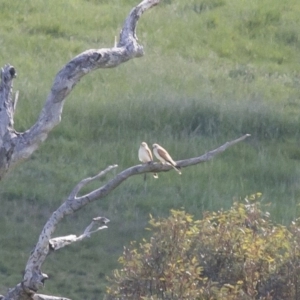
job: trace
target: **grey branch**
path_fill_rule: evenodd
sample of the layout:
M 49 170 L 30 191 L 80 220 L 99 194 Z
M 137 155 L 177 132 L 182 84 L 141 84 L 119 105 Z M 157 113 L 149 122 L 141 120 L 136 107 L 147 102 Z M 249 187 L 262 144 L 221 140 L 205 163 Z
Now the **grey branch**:
M 158 4 L 160 0 L 144 0 L 131 11 L 124 23 L 119 38 L 119 42 L 113 48 L 91 49 L 84 52 L 78 55 L 65 65 L 57 74 L 54 81 L 43 108 L 36 122 L 31 128 L 24 132 L 20 133 L 15 132 L 14 127 L 14 114 L 16 107 L 18 95 L 13 99 L 12 94 L 13 80 L 16 76 L 16 71 L 14 67 L 10 65 L 6 65 L 1 71 L 0 94 L 0 179 L 4 176 L 7 171 L 21 161 L 30 157 L 31 155 L 47 137 L 49 132 L 61 121 L 61 117 L 65 100 L 82 77 L 91 72 L 100 68 L 113 68 L 131 59 L 143 56 L 144 52 L 143 48 L 138 42 L 136 34 L 136 29 L 137 23 L 142 14 L 147 10 Z
M 75 198 L 81 189 L 86 185 L 91 182 L 96 180 L 105 175 L 110 171 L 118 167 L 118 165 L 114 165 L 107 167 L 107 168 L 96 175 L 95 176 L 84 179 L 76 185 L 72 192 L 71 191 L 70 197 L 71 199 Z
M 46 258 L 49 253 L 49 250 L 56 250 L 74 242 L 81 240 L 86 237 L 88 237 L 93 233 L 108 227 L 105 225 L 110 221 L 103 217 L 98 217 L 94 218 L 91 224 L 87 227 L 82 235 L 78 237 L 75 235 L 69 235 L 64 237 L 52 238 L 52 236 L 58 224 L 64 217 L 73 213 L 83 207 L 86 203 L 80 206 L 77 203 L 77 194 L 80 190 L 82 188 L 87 184 L 98 179 L 117 167 L 117 165 L 113 165 L 108 167 L 93 177 L 87 178 L 78 183 L 66 200 L 56 211 L 54 211 L 49 219 L 46 223 L 39 237 L 39 240 L 31 254 L 26 265 L 23 283 L 30 291 L 37 291 L 39 287 L 44 283 L 36 280 L 41 273 L 41 267 Z M 98 228 L 93 231 L 91 230 L 97 223 Z
M 118 174 L 105 185 L 91 192 L 86 194 L 79 197 L 76 197 L 72 203 L 72 207 L 73 211 L 77 211 L 79 209 L 83 206 L 91 202 L 99 199 L 104 197 L 117 187 L 124 181 L 130 177 L 134 175 L 142 174 L 151 172 L 152 173 L 166 172 L 167 171 L 173 170 L 172 166 L 168 164 L 153 163 L 151 164 L 143 164 L 134 166 L 127 169 Z M 205 162 L 210 160 L 218 154 L 223 152 L 230 147 L 246 139 L 251 134 L 246 134 L 241 137 L 232 141 L 227 142 L 223 145 L 200 156 L 194 158 L 190 158 L 178 161 L 176 161 L 178 167 L 183 168 Z
M 80 241 L 88 237 L 88 238 L 94 233 L 104 229 L 108 228 L 106 225 L 110 220 L 104 217 L 95 217 L 97 218 L 93 218 L 92 222 L 90 224 L 81 235 L 77 237 L 76 235 L 70 235 L 62 237 L 54 238 L 50 239 L 49 244 L 50 245 L 50 249 L 55 251 L 68 245 L 72 243 Z M 95 224 L 97 228 L 93 230 L 91 229 L 95 228 Z
M 93 201 L 102 199 L 131 176 L 147 173 L 160 172 L 166 172 L 174 169 L 169 164 L 154 163 L 152 164 L 142 164 L 131 167 L 122 171 L 101 187 L 81 196 L 77 196 L 81 189 L 89 183 L 98 179 L 102 176 L 115 169 L 117 165 L 110 166 L 93 177 L 85 179 L 79 182 L 64 202 L 51 216 L 45 225 L 40 235 L 37 243 L 28 260 L 25 270 L 24 281 L 9 292 L 14 295 L 19 293 L 35 294 L 43 285 L 48 276 L 41 272 L 41 267 L 51 250 L 56 250 L 69 244 L 90 236 L 93 233 L 106 228 L 109 220 L 103 217 L 94 217 L 92 222 L 85 230 L 83 234 L 78 237 L 74 235 L 56 238 L 51 238 L 59 222 L 68 215 L 72 214 Z M 221 146 L 202 155 L 197 157 L 181 160 L 176 162 L 178 167 L 184 168 L 205 162 L 210 160 L 230 147 L 246 139 L 251 134 L 247 134 L 239 138 L 228 142 Z M 17 298 L 6 296 L 4 300 L 13 299 L 28 299 L 26 298 Z M 95 226 L 96 224 L 96 229 L 92 230 Z

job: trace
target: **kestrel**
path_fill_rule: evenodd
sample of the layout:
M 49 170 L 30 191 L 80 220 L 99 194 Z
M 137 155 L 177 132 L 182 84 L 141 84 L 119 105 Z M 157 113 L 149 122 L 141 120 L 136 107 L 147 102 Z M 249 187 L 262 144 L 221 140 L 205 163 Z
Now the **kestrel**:
M 180 174 L 182 173 L 176 168 L 176 163 L 172 158 L 170 155 L 164 148 L 157 144 L 153 144 L 152 146 L 153 148 L 153 152 L 157 159 L 161 161 L 162 164 L 168 163 L 169 164 Z
M 153 158 L 152 153 L 148 146 L 146 142 L 142 142 L 139 149 L 138 154 L 139 160 L 143 163 L 148 163 L 153 162 Z M 157 173 L 153 173 L 153 177 L 155 178 L 159 178 L 158 177 Z

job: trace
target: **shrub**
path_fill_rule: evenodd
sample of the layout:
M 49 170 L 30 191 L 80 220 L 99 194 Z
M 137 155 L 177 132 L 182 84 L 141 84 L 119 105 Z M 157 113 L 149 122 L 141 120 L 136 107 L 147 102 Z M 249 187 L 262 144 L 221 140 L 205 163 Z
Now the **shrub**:
M 201 220 L 194 220 L 193 216 L 183 211 L 171 210 L 171 215 L 166 219 L 149 219 L 154 234 L 149 241 L 144 240 L 138 245 L 133 241 L 129 247 L 124 248 L 123 256 L 119 260 L 122 265 L 121 269 L 115 271 L 110 281 L 110 285 L 107 289 L 106 299 L 226 299 L 234 300 L 253 299 L 269 300 L 274 299 L 298 299 L 300 291 L 297 290 L 299 277 L 300 237 L 300 221 L 296 220 L 288 227 L 278 224 L 273 224 L 269 217 L 269 213 L 265 212 L 261 209 L 262 204 L 258 200 L 261 194 L 255 194 L 245 199 L 245 203 L 236 202 L 228 211 L 206 212 Z

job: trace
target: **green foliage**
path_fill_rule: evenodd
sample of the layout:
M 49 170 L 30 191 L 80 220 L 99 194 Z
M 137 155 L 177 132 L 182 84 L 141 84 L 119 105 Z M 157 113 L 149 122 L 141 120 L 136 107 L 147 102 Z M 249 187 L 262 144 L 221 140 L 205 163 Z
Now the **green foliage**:
M 259 200 L 261 193 L 245 198 L 245 203 L 235 202 L 230 210 L 223 210 L 216 212 L 205 212 L 201 220 L 194 220 L 193 216 L 183 211 L 171 210 L 171 214 L 168 218 L 150 219 L 153 234 L 149 241 L 144 239 L 138 246 L 134 241 L 129 247 L 124 247 L 124 252 L 119 261 L 122 265 L 122 269 L 114 271 L 114 275 L 110 280 L 111 284 L 107 290 L 107 299 L 211 299 L 245 300 L 256 299 L 266 300 L 273 299 L 296 299 L 299 292 L 298 283 L 300 279 L 298 268 L 300 260 L 300 223 L 298 219 L 288 227 L 271 222 L 269 213 L 262 210 Z

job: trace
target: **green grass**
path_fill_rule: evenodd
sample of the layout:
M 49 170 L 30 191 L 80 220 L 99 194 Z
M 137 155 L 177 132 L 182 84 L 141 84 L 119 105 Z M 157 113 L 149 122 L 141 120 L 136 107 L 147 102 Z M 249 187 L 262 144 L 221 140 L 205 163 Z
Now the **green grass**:
M 141 141 L 157 142 L 168 148 L 175 160 L 196 156 L 249 132 L 252 138 L 229 149 L 212 161 L 183 170 L 183 176 L 178 176 L 175 172 L 161 173 L 157 181 L 149 176 L 145 184 L 142 177 L 132 177 L 103 200 L 93 203 L 62 223 L 56 234 L 80 234 L 95 215 L 104 215 L 111 219 L 110 228 L 95 235 L 90 239 L 61 250 L 49 257 L 42 270 L 51 276 L 42 293 L 62 295 L 69 298 L 100 299 L 105 291 L 105 276 L 118 266 L 117 259 L 125 245 L 148 234 L 145 230 L 150 212 L 155 217 L 168 215 L 169 209 L 184 207 L 186 211 L 200 217 L 203 211 L 229 208 L 234 200 L 256 192 L 263 192 L 263 202 L 270 203 L 270 210 L 275 220 L 287 224 L 299 214 L 300 146 L 299 36 L 300 4 L 295 0 L 284 1 L 170 0 L 162 3 L 145 14 L 140 21 L 137 34 L 146 51 L 145 57 L 128 62 L 115 69 L 97 71 L 84 77 L 66 101 L 61 123 L 50 134 L 48 139 L 30 159 L 17 167 L 0 183 L 1 208 L 0 215 L 0 293 L 19 282 L 29 254 L 45 221 L 81 179 L 95 174 L 108 165 L 118 163 L 117 172 L 138 163 L 137 150 Z M 136 1 L 62 1 L 54 0 L 48 3 L 40 0 L 22 1 L 0 3 L 0 65 L 10 62 L 16 67 L 18 74 L 14 87 L 20 94 L 15 120 L 16 130 L 27 130 L 36 120 L 48 93 L 55 75 L 63 65 L 80 52 L 92 48 L 112 46 L 126 16 Z M 114 172 L 89 188 L 97 187 L 113 177 Z

